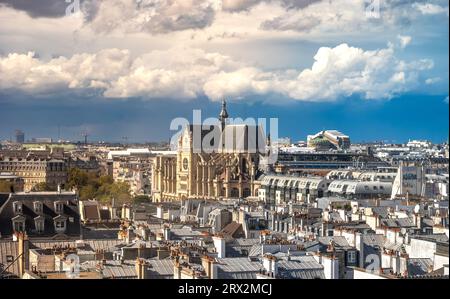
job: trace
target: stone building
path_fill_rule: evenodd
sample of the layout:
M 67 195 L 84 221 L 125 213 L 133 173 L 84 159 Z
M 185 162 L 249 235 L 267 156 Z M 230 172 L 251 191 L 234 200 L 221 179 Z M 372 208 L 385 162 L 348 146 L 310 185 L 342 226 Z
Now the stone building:
M 52 188 L 56 189 L 58 185 L 62 185 L 66 183 L 68 174 L 67 171 L 67 166 L 65 161 L 61 159 L 37 157 L 30 156 L 26 157 L 17 157 L 9 156 L 11 157 L 0 156 L 0 172 L 7 172 L 23 178 L 24 184 L 23 191 L 30 191 L 35 186 L 40 183 L 46 183 Z
M 116 157 L 113 161 L 113 178 L 115 182 L 125 182 L 129 184 L 131 193 L 133 195 L 147 195 L 151 194 L 151 166 L 154 159 L 153 157 L 144 158 L 122 157 Z
M 222 104 L 222 110 L 219 116 L 220 124 L 206 125 L 187 125 L 178 140 L 178 147 L 177 151 L 157 156 L 153 168 L 153 200 L 158 201 L 169 201 L 190 198 L 212 199 L 249 197 L 256 195 L 258 186 L 257 178 L 260 173 L 258 169 L 260 158 L 264 153 L 265 143 L 264 134 L 259 126 L 244 124 L 229 124 L 225 100 Z

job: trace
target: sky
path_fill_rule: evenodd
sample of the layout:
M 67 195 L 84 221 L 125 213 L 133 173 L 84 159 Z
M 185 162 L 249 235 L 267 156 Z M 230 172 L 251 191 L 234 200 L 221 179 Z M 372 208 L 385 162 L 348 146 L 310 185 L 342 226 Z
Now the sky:
M 27 138 L 46 137 L 81 140 L 81 132 L 87 131 L 91 140 L 142 142 L 167 140 L 176 132 L 169 130 L 173 118 L 182 117 L 192 120 L 192 109 L 201 109 L 204 118 L 218 116 L 221 101 L 226 98 L 230 117 L 278 118 L 279 130 L 278 135 L 290 137 L 294 141 L 306 139 L 306 135 L 325 129 L 337 129 L 347 134 L 355 141 L 381 141 L 402 142 L 412 139 L 426 139 L 441 143 L 448 140 L 449 24 L 448 0 L 152 0 L 46 0 L 38 1 L 16 0 L 0 0 L 0 134 L 0 140 L 13 137 L 15 128 L 23 130 Z

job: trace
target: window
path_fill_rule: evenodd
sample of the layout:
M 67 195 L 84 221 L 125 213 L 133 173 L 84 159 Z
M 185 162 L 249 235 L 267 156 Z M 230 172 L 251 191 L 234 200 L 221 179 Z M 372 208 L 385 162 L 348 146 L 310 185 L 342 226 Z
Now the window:
M 347 263 L 355 263 L 356 261 L 356 252 L 354 251 L 348 251 L 347 254 Z
M 14 222 L 13 220 L 13 225 L 14 231 L 18 232 L 22 232 L 25 231 L 25 221 L 23 220 L 15 220 Z
M 55 230 L 58 232 L 64 232 L 66 228 L 66 221 L 64 220 L 55 220 Z
M 32 203 L 34 204 L 34 209 L 35 213 L 42 213 L 43 209 L 43 204 L 40 202 L 36 202 Z
M 35 228 L 37 233 L 41 233 L 44 232 L 44 218 L 40 217 L 35 219 Z
M 64 204 L 60 202 L 55 202 L 55 212 L 59 214 L 63 212 Z
M 22 203 L 18 202 L 14 202 L 13 204 L 13 208 L 15 213 L 21 213 L 22 211 Z

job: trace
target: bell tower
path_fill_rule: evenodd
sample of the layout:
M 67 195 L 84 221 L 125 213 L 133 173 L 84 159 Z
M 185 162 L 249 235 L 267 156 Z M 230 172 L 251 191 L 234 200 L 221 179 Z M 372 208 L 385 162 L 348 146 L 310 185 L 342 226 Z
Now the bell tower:
M 229 117 L 226 107 L 226 102 L 224 99 L 222 102 L 222 107 L 221 111 L 219 115 L 219 119 L 221 123 L 222 132 L 224 130 L 227 118 Z

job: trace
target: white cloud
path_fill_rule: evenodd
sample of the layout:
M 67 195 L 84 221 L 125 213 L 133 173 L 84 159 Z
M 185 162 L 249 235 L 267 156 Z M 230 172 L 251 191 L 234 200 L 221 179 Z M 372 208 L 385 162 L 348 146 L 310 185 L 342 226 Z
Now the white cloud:
M 125 50 L 111 49 L 106 49 L 94 54 L 78 54 L 74 55 L 70 58 L 61 57 L 45 62 L 38 59 L 33 52 L 22 54 L 13 53 L 4 58 L 0 58 L 0 89 L 6 90 L 11 89 L 21 90 L 32 93 L 49 93 L 69 89 L 79 89 L 95 87 L 103 85 L 104 86 L 112 79 L 128 72 L 130 61 L 129 52 Z
M 395 58 L 393 48 L 389 48 L 372 51 L 365 51 L 359 48 L 351 47 L 346 44 L 342 44 L 334 48 L 321 47 L 314 57 L 315 62 L 310 69 L 306 69 L 300 72 L 293 70 L 277 73 L 267 72 L 251 69 L 244 72 L 240 70 L 230 73 L 223 72 L 210 78 L 205 85 L 205 91 L 208 96 L 218 98 L 229 95 L 233 96 L 241 94 L 264 94 L 270 92 L 282 94 L 293 99 L 308 101 L 334 100 L 338 98 L 358 94 L 367 99 L 389 99 L 418 85 L 418 77 L 419 71 L 429 69 L 434 66 L 430 60 L 413 61 L 408 63 Z M 236 80 L 243 76 L 245 80 Z
M 407 26 L 425 14 L 434 13 L 447 8 L 438 4 L 423 4 L 420 0 L 408 1 L 396 0 L 382 1 L 380 19 L 369 18 L 366 13 L 367 0 L 335 0 L 331 1 L 319 0 L 106 0 L 85 0 L 83 4 L 83 10 L 86 22 L 85 26 L 97 33 L 108 34 L 116 31 L 124 33 L 130 33 L 143 32 L 153 34 L 169 34 L 173 32 L 184 32 L 193 33 L 197 36 L 204 37 L 203 33 L 208 33 L 206 37 L 212 36 L 221 36 L 225 39 L 232 38 L 237 35 L 251 37 L 268 36 L 271 31 L 294 33 L 298 36 L 305 37 L 327 36 L 333 34 L 371 35 L 373 32 L 384 33 Z M 227 19 L 234 20 L 231 25 L 224 28 Z
M 153 0 L 110 0 L 106 1 L 98 0 L 92 0 L 84 2 L 83 9 L 87 23 L 94 31 L 101 33 L 106 33 L 119 29 L 125 32 L 148 32 L 154 34 L 165 33 L 190 29 L 199 29 L 207 27 L 213 22 L 215 13 L 214 4 L 214 0 L 161 0 L 157 1 Z
M 411 36 L 408 36 L 398 35 L 398 38 L 400 42 L 400 46 L 401 48 L 405 48 L 408 44 L 409 45 L 412 39 Z
M 413 8 L 414 8 L 422 13 L 422 14 L 427 15 L 446 14 L 448 15 L 448 7 L 441 6 L 437 4 L 427 3 L 413 3 Z
M 173 48 L 167 51 L 153 51 L 135 58 L 130 57 L 129 51 L 116 49 L 106 49 L 93 54 L 86 53 L 74 55 L 70 58 L 60 57 L 46 62 L 35 57 L 31 54 L 11 54 L 5 57 L 0 57 L 0 89 L 6 90 L 11 89 L 34 93 L 58 93 L 70 90 L 100 90 L 105 97 L 126 97 L 192 99 L 205 94 L 213 101 L 224 97 L 241 98 L 251 95 L 279 94 L 292 99 L 307 101 L 326 101 L 358 94 L 367 99 L 389 99 L 418 85 L 419 72 L 433 68 L 433 62 L 426 59 L 408 62 L 396 59 L 393 47 L 369 51 L 343 44 L 333 48 L 325 47 L 320 48 L 315 55 L 312 67 L 302 70 L 284 70 L 268 71 L 240 62 L 236 62 L 230 57 L 217 53 L 208 53 L 201 49 L 181 48 Z
M 427 85 L 431 85 L 437 83 L 441 81 L 441 78 L 439 77 L 432 77 L 434 78 L 429 78 L 425 80 L 425 82 Z

